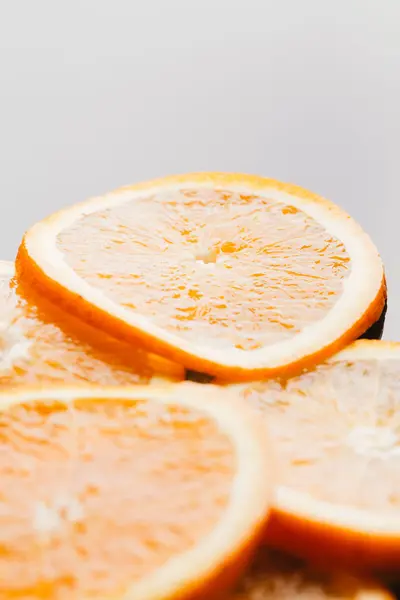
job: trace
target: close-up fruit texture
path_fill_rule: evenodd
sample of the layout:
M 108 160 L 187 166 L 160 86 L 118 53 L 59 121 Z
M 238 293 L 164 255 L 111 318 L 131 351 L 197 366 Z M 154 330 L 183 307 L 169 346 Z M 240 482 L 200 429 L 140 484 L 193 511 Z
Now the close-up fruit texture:
M 381 340 L 387 307 L 386 273 L 378 249 L 356 221 L 336 204 L 297 186 L 257 176 L 210 172 L 172 176 L 126 187 L 68 207 L 32 225 L 22 237 L 15 262 L 0 262 L 0 600 L 105 600 L 278 600 L 311 599 L 393 600 L 400 567 L 400 343 Z

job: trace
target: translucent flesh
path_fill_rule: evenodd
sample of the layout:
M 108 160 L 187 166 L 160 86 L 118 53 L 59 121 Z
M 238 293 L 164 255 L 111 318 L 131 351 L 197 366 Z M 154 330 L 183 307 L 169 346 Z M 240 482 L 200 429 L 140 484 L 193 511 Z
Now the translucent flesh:
M 64 312 L 36 295 L 12 284 L 9 277 L 2 276 L 0 280 L 0 387 L 53 383 L 75 384 L 85 382 L 96 382 L 104 385 L 146 383 L 154 374 L 155 364 L 150 361 L 149 355 L 139 348 L 123 344 Z M 165 368 L 172 368 L 171 375 L 179 378 L 178 366 L 175 373 L 172 365 L 165 363 Z M 160 372 L 164 364 L 160 360 Z
M 342 361 L 327 363 L 298 377 L 287 380 L 263 382 L 250 384 L 242 389 L 242 394 L 265 415 L 276 450 L 279 463 L 280 483 L 293 489 L 309 493 L 315 498 L 333 503 L 378 511 L 383 514 L 400 516 L 400 360 L 377 360 Z
M 67 262 L 82 278 L 118 304 L 149 319 L 154 324 L 197 344 L 225 349 L 234 347 L 246 350 L 256 349 L 291 338 L 308 326 L 323 319 L 342 294 L 344 280 L 350 272 L 351 263 L 343 244 L 309 216 L 294 207 L 254 194 L 240 194 L 227 190 L 193 187 L 149 195 L 84 216 L 58 236 L 57 243 Z
M 307 600 L 340 600 L 356 598 L 362 590 L 362 583 L 355 578 L 348 576 L 339 576 L 308 567 L 300 561 L 288 556 L 262 549 L 258 554 L 254 563 L 248 574 L 241 583 L 236 593 L 231 600 L 293 600 L 300 598 Z M 379 595 L 373 597 L 378 600 Z
M 114 597 L 176 556 L 192 547 L 210 532 L 224 511 L 228 501 L 235 465 L 234 453 L 230 442 L 204 414 L 180 407 L 163 405 L 153 401 L 141 401 L 129 404 L 123 401 L 79 401 L 67 406 L 55 400 L 51 402 L 17 406 L 0 415 L 0 476 L 2 483 L 0 497 L 0 597 L 65 599 L 91 597 Z

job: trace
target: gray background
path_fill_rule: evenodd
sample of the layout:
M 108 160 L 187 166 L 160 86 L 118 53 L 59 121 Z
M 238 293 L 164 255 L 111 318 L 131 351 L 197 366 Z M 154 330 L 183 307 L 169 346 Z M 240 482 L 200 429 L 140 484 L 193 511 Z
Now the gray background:
M 130 0 L 0 0 L 0 195 L 2 206 L 0 257 L 12 259 L 23 232 L 30 224 L 60 207 L 123 184 L 166 174 L 197 170 L 220 170 L 258 173 L 304 185 L 339 203 L 355 216 L 375 240 L 387 265 L 390 299 L 387 338 L 400 338 L 400 269 L 398 262 L 400 242 L 400 209 L 398 193 L 400 151 L 400 4 L 398 0 L 229 0 Z

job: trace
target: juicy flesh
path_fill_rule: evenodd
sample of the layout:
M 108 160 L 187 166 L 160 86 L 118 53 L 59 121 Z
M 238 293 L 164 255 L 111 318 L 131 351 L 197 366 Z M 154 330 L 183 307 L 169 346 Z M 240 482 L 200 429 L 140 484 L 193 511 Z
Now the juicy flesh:
M 59 234 L 57 244 L 67 263 L 86 281 L 124 308 L 146 317 L 154 324 L 197 344 L 223 349 L 232 348 L 251 350 L 291 338 L 308 326 L 323 319 L 342 294 L 344 280 L 350 272 L 350 260 L 343 244 L 309 216 L 294 207 L 254 194 L 241 194 L 227 190 L 194 188 L 154 193 L 80 218 L 74 225 Z
M 62 311 L 55 306 L 20 288 L 14 288 L 7 276 L 0 279 L 0 387 L 27 385 L 47 383 L 61 383 L 72 384 L 94 382 L 105 385 L 147 383 L 155 373 L 148 354 L 138 348 L 123 344 Z
M 400 508 L 400 376 L 400 360 L 387 360 L 365 360 L 328 362 L 312 371 L 288 380 L 253 383 L 242 388 L 242 395 L 266 416 L 271 437 L 274 441 L 279 464 L 280 484 L 310 494 L 315 498 L 333 503 L 378 511 L 390 515 L 398 515 Z
M 174 406 L 166 406 L 149 400 L 128 404 L 120 400 L 94 402 L 77 401 L 68 407 L 56 401 L 15 407 L 0 415 L 0 475 L 2 483 L 0 502 L 0 596 L 12 597 L 61 599 L 95 597 L 122 593 L 142 578 L 148 576 L 172 558 L 188 550 L 208 534 L 219 520 L 228 502 L 235 461 L 231 443 L 204 414 Z
M 328 598 L 332 600 L 341 600 L 355 598 L 361 590 L 360 583 L 354 578 L 341 576 L 337 576 L 312 569 L 296 559 L 277 553 L 262 549 L 258 554 L 248 574 L 242 581 L 232 600 L 291 600 L 298 598 L 313 600 L 323 600 Z

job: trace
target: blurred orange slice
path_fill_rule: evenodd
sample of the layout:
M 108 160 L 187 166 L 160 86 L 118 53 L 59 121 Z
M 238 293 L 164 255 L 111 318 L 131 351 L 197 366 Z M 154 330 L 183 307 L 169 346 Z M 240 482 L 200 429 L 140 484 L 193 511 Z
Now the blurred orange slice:
M 293 372 L 325 358 L 361 335 L 380 315 L 384 307 L 386 294 L 382 263 L 372 241 L 351 218 L 335 205 L 301 188 L 254 176 L 207 173 L 171 177 L 125 188 L 66 209 L 37 224 L 26 234 L 18 255 L 17 263 L 20 279 L 34 285 L 66 308 L 111 334 L 130 342 L 139 340 L 150 350 L 183 364 L 190 369 L 230 379 L 247 379 Z
M 396 572 L 400 563 L 400 344 L 377 341 L 359 341 L 315 369 L 293 378 L 231 386 L 244 398 L 264 415 L 273 441 L 278 463 L 279 483 L 276 493 L 273 514 L 267 532 L 270 543 L 311 559 L 322 558 L 336 565 L 342 563 L 353 567 Z
M 183 367 L 147 353 L 142 349 L 121 342 L 69 315 L 31 290 L 24 289 L 13 281 L 14 264 L 0 261 L 0 388 L 28 385 L 94 383 L 105 385 L 142 384 L 163 380 L 168 381 L 180 380 L 185 376 Z
M 393 596 L 382 587 L 372 582 L 344 573 L 331 572 L 309 565 L 289 556 L 263 548 L 258 554 L 248 573 L 243 579 L 231 600 L 333 600 L 394 600 Z
M 0 476 L 2 483 L 0 503 L 0 589 L 4 598 L 86 599 L 94 597 L 114 599 L 149 600 L 208 598 L 219 599 L 239 578 L 249 559 L 267 517 L 271 489 L 270 456 L 264 428 L 245 405 L 232 405 L 218 389 L 208 388 L 206 402 L 204 386 L 180 384 L 168 388 L 144 387 L 62 387 L 45 390 L 21 390 L 14 394 L 2 392 L 0 396 Z

